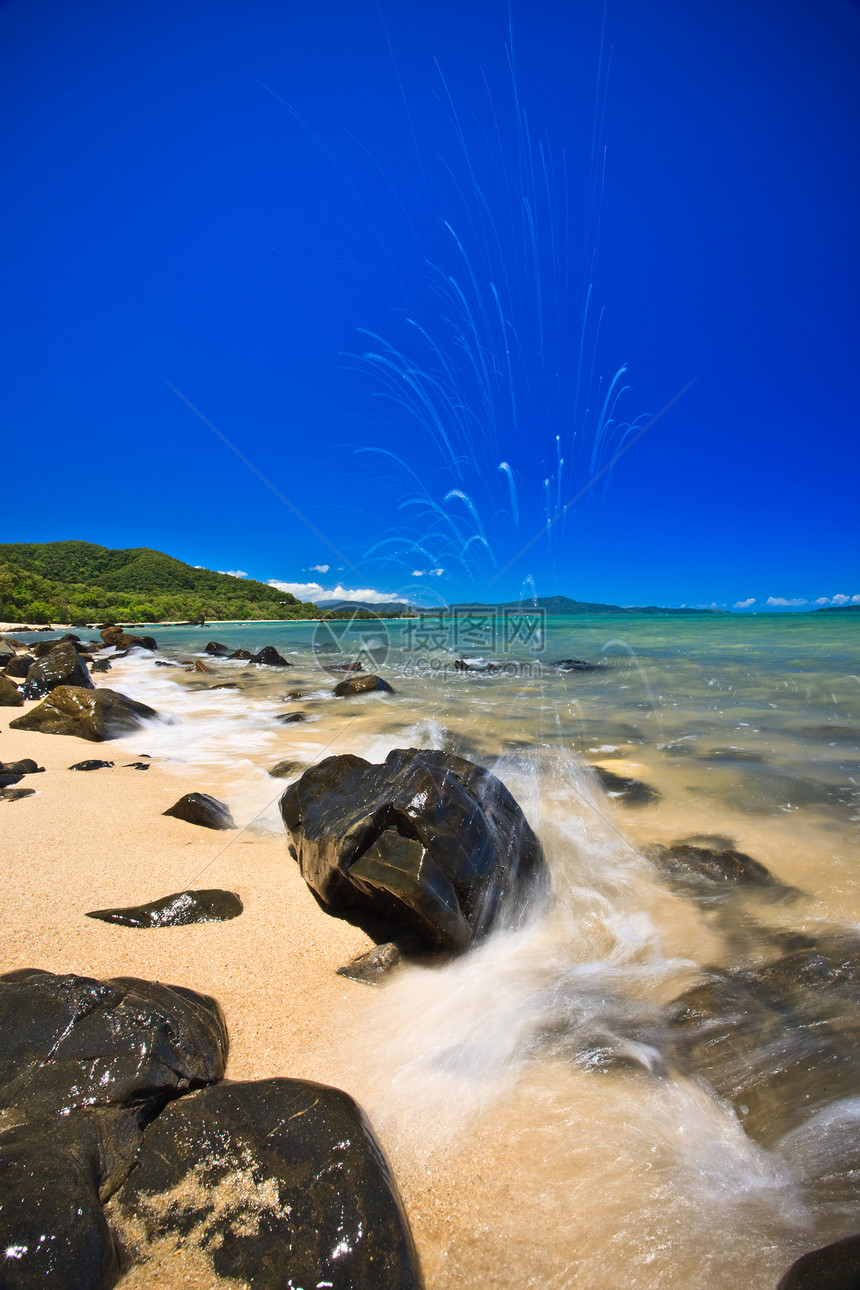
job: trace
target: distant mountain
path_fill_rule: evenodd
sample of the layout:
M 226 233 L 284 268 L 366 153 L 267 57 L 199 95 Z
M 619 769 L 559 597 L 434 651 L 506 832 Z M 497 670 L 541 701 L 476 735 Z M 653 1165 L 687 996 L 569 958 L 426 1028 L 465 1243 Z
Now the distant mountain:
M 506 602 L 496 605 L 473 603 L 454 604 L 449 607 L 449 612 L 492 612 L 502 610 L 518 609 L 527 610 L 531 607 L 537 607 L 552 616 L 621 614 L 626 615 L 661 614 L 665 613 L 702 615 L 727 614 L 727 610 L 688 608 L 669 608 L 654 606 L 636 606 L 624 607 L 616 605 L 577 601 L 565 596 L 557 595 L 515 602 Z
M 285 619 L 318 617 L 317 608 L 265 583 L 192 566 L 156 550 L 145 548 L 111 549 L 83 541 L 0 544 L 0 619 L 19 622 L 64 622 L 83 623 L 107 619 L 122 621 L 156 621 L 190 619 Z
M 826 613 L 860 613 L 860 605 L 854 604 L 847 605 L 821 607 L 811 612 Z
M 398 616 L 407 613 L 415 612 L 419 607 L 400 601 L 392 601 L 375 603 L 338 599 L 329 599 L 323 598 L 316 601 L 317 606 L 321 611 L 346 610 L 350 609 L 367 611 L 383 616 L 393 614 Z

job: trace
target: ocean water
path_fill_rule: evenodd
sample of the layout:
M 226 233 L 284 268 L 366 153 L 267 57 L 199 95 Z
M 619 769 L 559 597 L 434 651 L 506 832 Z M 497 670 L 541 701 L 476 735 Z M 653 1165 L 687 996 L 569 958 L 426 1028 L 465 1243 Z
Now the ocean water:
M 548 888 L 535 892 L 523 926 L 500 929 L 470 953 L 442 967 L 409 966 L 377 993 L 353 1030 L 347 1012 L 340 1028 L 343 1081 L 379 1127 L 413 1214 L 429 1285 L 449 1287 L 661 1287 L 766 1290 L 798 1254 L 858 1229 L 860 1186 L 860 635 L 854 619 L 823 615 L 757 617 L 613 616 L 508 622 L 423 623 L 217 625 L 206 629 L 154 628 L 160 651 L 119 658 L 103 680 L 169 716 L 130 741 L 189 780 L 203 767 L 248 833 L 283 832 L 276 806 L 286 782 L 266 774 L 275 762 L 292 759 L 297 773 L 322 757 L 349 751 L 378 762 L 395 746 L 447 748 L 489 767 L 508 785 L 543 842 L 549 869 Z M 746 855 L 767 868 L 770 882 L 736 885 L 704 882 L 659 861 L 676 844 Z M 335 699 L 333 664 L 358 657 L 390 681 L 394 695 Z M 201 652 L 209 639 L 253 650 L 272 643 L 292 665 L 282 670 L 211 658 Z M 213 675 L 156 665 L 203 659 Z M 561 670 L 560 659 L 584 660 L 595 670 Z M 594 767 L 621 778 L 601 781 Z

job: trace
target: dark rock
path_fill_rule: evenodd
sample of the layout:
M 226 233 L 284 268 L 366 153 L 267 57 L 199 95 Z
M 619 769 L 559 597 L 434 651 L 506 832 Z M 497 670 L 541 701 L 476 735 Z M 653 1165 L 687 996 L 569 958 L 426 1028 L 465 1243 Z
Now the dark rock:
M 619 799 L 627 806 L 644 806 L 659 800 L 660 794 L 656 789 L 642 782 L 632 778 L 622 776 L 598 766 L 592 767 L 603 788 L 609 796 Z
M 92 672 L 104 673 L 111 670 L 111 662 L 107 658 L 103 659 L 99 659 L 93 662 L 91 669 Z
M 529 877 L 543 871 L 542 848 L 509 791 L 489 772 L 461 758 L 440 751 L 394 750 L 380 766 L 351 755 L 330 757 L 308 771 L 282 795 L 280 807 L 302 875 L 326 910 L 359 923 L 376 939 L 400 940 L 408 934 L 422 947 L 462 949 L 488 929 L 504 901 L 510 908 Z M 376 936 L 383 929 L 394 935 Z
M 0 1108 L 9 1109 L 13 1118 L 34 1119 L 66 1115 L 72 1110 L 99 1107 L 133 1107 L 143 1123 L 172 1097 L 222 1077 L 227 1054 L 227 1034 L 220 1008 L 213 999 L 181 987 L 129 978 L 101 981 L 77 975 L 58 975 L 35 969 L 23 969 L 0 976 L 0 1030 L 4 1040 L 0 1055 Z
M 338 974 L 352 980 L 371 985 L 378 985 L 401 963 L 402 957 L 399 947 L 392 941 L 377 946 L 353 959 L 350 963 L 335 970 Z
M 34 760 L 25 758 L 13 762 L 5 763 L 0 763 L 0 772 L 10 774 L 24 775 L 44 772 L 44 767 L 40 767 Z
M 274 646 L 267 646 L 255 654 L 251 655 L 249 661 L 257 664 L 280 667 L 288 667 L 293 665 L 281 656 Z
M 243 649 L 236 649 L 228 656 L 233 660 L 238 660 L 249 661 L 254 657 L 250 651 Z
M 28 788 L 4 787 L 0 789 L 0 800 L 5 801 L 14 801 L 35 794 L 36 790 Z
M 13 786 L 19 782 L 22 777 L 20 774 L 9 773 L 0 769 L 0 788 L 8 788 Z
M 22 679 L 26 677 L 31 667 L 35 661 L 33 657 L 29 655 L 17 655 L 5 665 L 5 676 Z
M 327 665 L 326 670 L 330 672 L 359 672 L 363 670 L 361 662 L 355 661 L 353 662 Z
M 242 902 L 235 893 L 216 889 L 182 891 L 136 907 L 118 908 L 90 912 L 85 916 L 107 922 L 137 928 L 158 928 L 227 921 L 236 917 L 243 912 Z
M 205 687 L 210 690 L 241 689 L 241 685 L 237 682 L 223 682 Z
M 24 697 L 31 700 L 43 697 L 59 686 L 74 686 L 86 689 L 93 688 L 87 668 L 81 661 L 72 643 L 68 642 L 58 646 L 43 658 L 38 659 L 29 670 L 23 688 Z
M 183 666 L 176 662 L 172 662 L 161 660 L 155 660 L 155 666 L 165 668 L 177 668 Z
M 276 717 L 277 721 L 284 724 L 288 724 L 300 722 L 307 720 L 306 714 L 299 712 L 293 712 L 291 713 L 281 714 Z
M 112 646 L 119 650 L 126 650 L 135 648 L 153 651 L 157 649 L 157 643 L 154 637 L 148 636 L 139 636 L 126 633 L 123 629 L 117 626 L 111 626 L 102 630 L 100 634 L 105 645 Z
M 188 672 L 205 673 L 210 674 L 212 673 L 212 669 L 199 660 L 192 661 L 187 659 L 185 666 L 185 670 Z
M 21 641 L 11 636 L 6 636 L 3 638 L 5 647 L 15 650 L 23 650 L 28 647 Z
M 372 674 L 351 677 L 337 684 L 333 692 L 335 696 L 340 697 L 350 696 L 375 691 L 389 693 L 394 693 L 393 687 L 379 676 Z
M 478 662 L 477 660 L 465 659 L 457 659 L 454 663 L 454 669 L 459 672 L 463 672 L 483 674 L 494 674 L 504 670 L 503 665 L 493 662 Z
M 229 646 L 213 641 L 209 641 L 204 648 L 204 652 L 210 655 L 222 658 L 229 658 L 232 653 Z
M 297 701 L 305 699 L 307 696 L 305 692 L 295 690 L 288 692 L 283 697 L 283 701 Z
M 79 687 L 61 686 L 51 692 L 40 705 L 10 723 L 10 727 L 44 733 L 70 735 L 98 742 L 122 735 L 140 727 L 144 720 L 159 716 L 154 710 L 111 689 L 87 690 Z
M 169 1106 L 147 1130 L 133 1174 L 111 1202 L 111 1218 L 125 1252 L 145 1261 L 148 1246 L 159 1238 L 192 1239 L 222 1278 L 233 1278 L 261 1290 L 323 1285 L 338 1290 L 420 1290 L 421 1280 L 409 1226 L 391 1173 L 362 1111 L 345 1092 L 307 1081 L 277 1078 L 245 1083 L 223 1082 L 183 1098 Z
M 78 771 L 91 771 L 103 768 L 112 768 L 115 763 L 111 761 L 107 761 L 95 759 L 88 759 L 72 765 L 68 769 Z
M 177 818 L 196 825 L 218 830 L 228 830 L 236 827 L 228 807 L 210 795 L 194 792 L 183 796 L 170 808 L 161 814 Z
M 653 863 L 670 886 L 683 892 L 698 894 L 742 886 L 776 886 L 775 881 L 765 866 L 744 853 L 728 848 L 718 849 L 681 843 L 676 843 L 669 847 L 657 844 L 643 848 L 643 852 Z
M 566 672 L 590 672 L 604 669 L 604 665 L 591 663 L 585 660 L 568 658 L 557 661 L 554 666 L 560 670 Z
M 268 771 L 269 776 L 280 778 L 287 778 L 291 776 L 301 769 L 301 764 L 291 760 L 282 760 Z
M 118 1271 L 116 1251 L 98 1194 L 99 1154 L 90 1136 L 79 1132 L 78 1116 L 47 1133 L 43 1125 L 20 1125 L 0 1135 L 0 1241 L 5 1254 L 0 1282 L 5 1290 L 28 1290 L 32 1287 L 56 1287 L 60 1290 L 107 1290 L 114 1285 Z
M 47 656 L 62 644 L 70 643 L 74 644 L 77 638 L 72 639 L 68 636 L 58 638 L 54 638 L 37 642 L 31 646 L 32 652 L 36 659 L 41 659 Z
M 793 1264 L 777 1285 L 777 1290 L 858 1290 L 860 1286 L 860 1233 L 805 1254 Z
M 14 707 L 23 706 L 24 702 L 24 698 L 20 689 L 6 675 L 0 675 L 0 706 L 7 707 Z
M 132 768 L 143 771 L 149 770 L 150 766 L 147 762 L 138 761 L 132 763 L 124 764 L 124 768 Z

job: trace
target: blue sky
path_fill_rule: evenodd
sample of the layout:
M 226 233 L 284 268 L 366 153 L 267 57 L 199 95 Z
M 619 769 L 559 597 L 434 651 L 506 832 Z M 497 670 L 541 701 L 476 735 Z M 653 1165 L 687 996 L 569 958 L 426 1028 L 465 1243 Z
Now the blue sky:
M 799 608 L 860 595 L 857 521 L 860 263 L 856 230 L 860 144 L 860 5 L 844 0 L 791 3 L 517 4 L 463 0 L 419 7 L 394 0 L 302 5 L 183 0 L 145 5 L 8 0 L 0 8 L 3 204 L 2 418 L 8 454 L 2 536 L 24 542 L 80 537 L 112 546 L 150 545 L 194 563 L 307 589 L 438 601 L 514 599 L 524 590 L 609 602 Z

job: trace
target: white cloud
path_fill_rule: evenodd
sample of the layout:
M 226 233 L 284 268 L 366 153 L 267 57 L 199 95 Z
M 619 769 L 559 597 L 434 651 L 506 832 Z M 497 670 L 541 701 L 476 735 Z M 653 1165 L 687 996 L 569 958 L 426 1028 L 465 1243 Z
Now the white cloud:
M 860 594 L 856 594 L 851 597 L 851 604 L 860 604 Z
M 750 607 L 757 602 L 752 597 L 745 600 L 736 602 L 733 608 L 740 609 L 745 609 Z
M 443 568 L 433 568 L 435 569 L 419 570 L 412 570 L 411 577 L 418 578 L 428 576 L 441 576 L 445 573 Z
M 338 584 L 332 589 L 324 589 L 319 582 L 300 583 L 270 579 L 267 584 L 288 593 L 302 600 L 316 602 L 334 599 L 355 602 L 373 603 L 396 602 L 406 603 L 403 597 L 369 588 L 360 588 L 348 589 Z
M 827 605 L 831 602 L 827 596 L 817 598 L 814 602 L 816 605 L 823 606 Z
M 320 565 L 310 566 L 310 571 L 318 572 L 319 573 L 324 574 L 328 572 L 331 567 L 327 564 L 318 564 Z
M 225 571 L 223 570 L 217 572 L 238 578 L 247 578 L 248 576 L 247 572 L 239 570 L 229 570 Z
M 843 605 L 850 602 L 851 598 L 847 595 L 843 594 L 837 594 L 832 597 L 831 603 L 835 606 Z
M 807 599 L 800 598 L 788 599 L 781 597 L 777 597 L 769 596 L 766 602 L 768 606 L 777 607 L 799 607 L 808 603 Z

